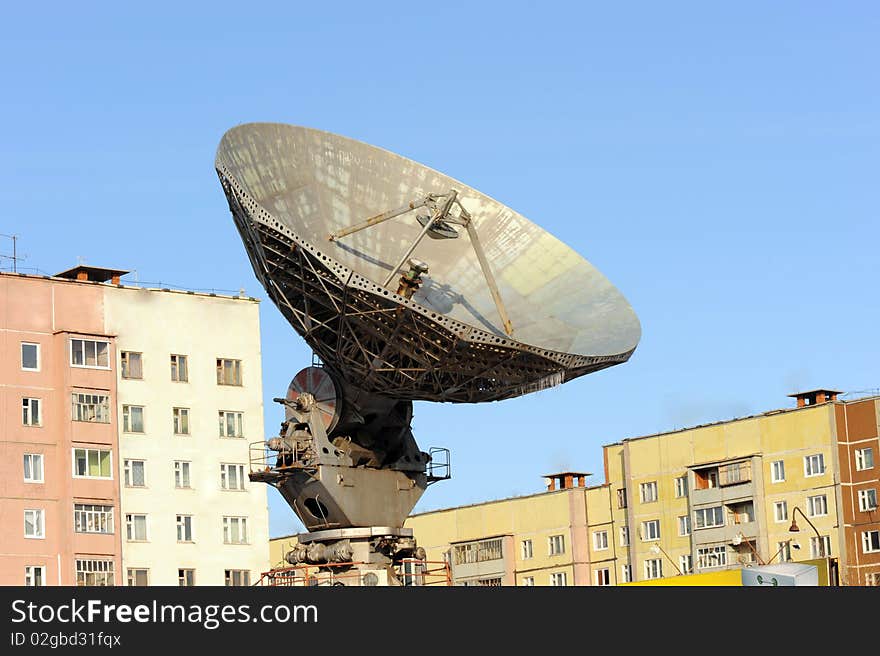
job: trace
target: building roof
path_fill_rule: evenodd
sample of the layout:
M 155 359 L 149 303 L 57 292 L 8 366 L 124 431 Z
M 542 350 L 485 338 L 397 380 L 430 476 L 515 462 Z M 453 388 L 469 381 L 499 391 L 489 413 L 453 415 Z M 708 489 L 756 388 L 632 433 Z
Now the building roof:
M 820 393 L 824 393 L 830 395 L 834 395 L 843 394 L 843 391 L 834 390 L 823 388 L 809 390 L 786 395 L 791 398 L 796 398 L 800 397 Z

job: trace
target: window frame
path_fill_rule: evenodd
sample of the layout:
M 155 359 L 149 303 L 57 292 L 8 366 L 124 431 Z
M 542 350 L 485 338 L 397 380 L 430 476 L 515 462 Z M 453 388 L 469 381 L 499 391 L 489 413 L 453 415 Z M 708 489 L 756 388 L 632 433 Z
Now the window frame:
M 250 534 L 247 516 L 233 516 L 225 515 L 222 517 L 223 539 L 223 544 L 232 545 L 246 545 L 250 544 Z M 229 540 L 233 523 L 233 520 L 237 520 L 237 531 L 241 537 L 243 527 L 244 540 L 235 541 L 235 542 Z
M 678 536 L 683 537 L 691 535 L 692 531 L 691 526 L 691 518 L 689 514 L 685 514 L 687 515 L 678 516 Z M 682 529 L 684 525 L 684 533 Z
M 73 391 L 71 394 L 71 421 L 84 423 L 103 424 L 110 424 L 112 420 L 111 398 L 109 393 L 93 392 L 81 392 Z M 79 406 L 87 407 L 96 406 L 95 420 L 76 418 L 83 412 L 76 412 Z M 80 400 L 89 397 L 94 397 L 97 401 L 93 403 Z M 96 409 L 103 409 L 106 420 L 100 420 L 99 417 L 103 414 Z
M 22 341 L 20 344 L 20 370 L 28 372 L 41 372 L 41 344 L 38 342 L 32 342 Z M 36 347 L 36 368 L 25 367 L 24 362 L 24 346 L 32 346 Z
M 878 509 L 878 496 L 876 488 L 866 488 L 858 491 L 859 507 L 860 512 L 870 512 Z M 873 497 L 873 505 L 868 505 L 871 497 Z
M 218 423 L 219 437 L 229 439 L 244 439 L 244 425 L 243 418 L 244 412 L 235 410 L 218 410 Z M 228 427 L 228 421 L 229 416 L 233 417 L 234 428 L 237 428 L 240 434 L 232 435 L 225 432 Z
M 650 559 L 646 559 L 643 565 L 645 577 L 645 580 L 654 580 L 663 578 L 662 567 L 662 559 L 658 558 L 654 558 Z M 657 574 L 656 576 L 651 575 L 655 569 L 655 565 Z
M 217 385 L 243 387 L 242 363 L 242 359 L 217 357 L 216 362 Z M 233 377 L 238 382 L 225 382 L 226 362 L 232 363 Z
M 145 543 L 150 542 L 150 534 L 148 514 L 146 513 L 134 512 L 136 513 L 125 513 L 125 542 Z M 135 534 L 137 525 L 134 520 L 134 518 L 143 517 L 144 538 L 130 537 Z
M 46 565 L 25 565 L 25 578 L 24 585 L 27 587 L 43 587 L 47 586 L 46 577 Z M 34 575 L 36 571 L 40 571 L 40 583 L 37 583 Z
M 175 520 L 177 543 L 182 544 L 195 544 L 194 529 L 194 516 L 191 514 L 181 513 L 176 515 Z M 184 529 L 183 537 L 186 537 L 186 533 L 189 532 L 189 539 L 181 539 L 181 529 Z
M 224 579 L 226 587 L 250 587 L 250 570 L 244 569 L 224 569 Z M 239 582 L 237 584 L 234 580 L 239 577 Z M 240 580 L 243 576 L 244 582 Z
M 191 408 L 187 407 L 176 406 L 172 408 L 172 427 L 173 435 L 178 436 L 187 436 L 191 435 L 190 416 L 190 412 Z M 180 431 L 182 430 L 184 422 L 186 430 L 184 431 Z M 183 420 L 185 416 L 185 423 Z
M 138 458 L 127 458 L 123 460 L 123 486 L 127 488 L 132 488 L 136 489 L 148 487 L 146 481 L 146 460 Z M 134 476 L 134 468 L 130 466 L 134 463 L 140 463 L 141 465 L 143 484 L 141 485 L 137 485 L 133 484 Z
M 140 405 L 124 404 L 122 406 L 123 433 L 136 434 L 145 434 L 145 407 Z M 140 409 L 140 416 L 141 430 L 134 430 L 133 428 L 131 419 L 132 415 L 132 409 Z
M 178 587 L 195 587 L 196 573 L 196 568 L 178 568 Z
M 80 583 L 80 574 L 85 580 L 90 573 L 97 579 L 99 575 L 103 575 L 104 583 L 94 585 L 111 586 L 115 586 L 115 561 L 111 558 L 75 558 L 75 573 L 77 582 L 76 585 L 81 585 L 88 586 L 88 583 Z M 90 565 L 94 569 L 80 569 L 81 563 Z
M 534 558 L 533 539 L 522 539 L 521 542 L 521 549 L 520 553 L 521 557 L 521 560 L 529 560 Z
M 27 452 L 23 454 L 23 480 L 25 483 L 36 484 L 41 484 L 45 483 L 45 457 L 43 453 L 31 453 Z M 33 477 L 34 469 L 34 462 L 37 458 L 39 462 L 40 476 L 38 479 Z M 27 463 L 28 459 L 30 459 L 30 466 L 31 478 L 28 478 Z
M 828 502 L 826 494 L 807 496 L 807 508 L 809 517 L 823 517 L 828 515 Z M 821 499 L 820 505 L 823 507 L 824 511 L 820 513 L 815 512 L 818 499 Z
M 628 547 L 630 544 L 630 538 L 628 528 L 628 526 L 619 526 L 619 547 Z
M 598 587 L 604 587 L 611 586 L 610 568 L 607 567 L 594 570 L 594 584 Z
M 592 532 L 594 551 L 603 551 L 609 549 L 608 530 L 598 530 Z M 601 543 L 604 546 L 600 546 Z
M 41 409 L 42 399 L 39 397 L 22 397 L 22 427 L 42 427 L 42 407 Z M 34 417 L 36 414 L 36 421 L 31 421 Z M 36 412 L 33 411 L 36 406 Z M 26 416 L 29 421 L 25 420 Z
M 565 538 L 564 534 L 556 534 L 548 536 L 548 556 L 553 556 L 564 555 L 566 552 Z
M 880 530 L 875 529 L 875 530 L 862 531 L 862 552 L 866 554 L 871 553 L 880 553 Z M 871 537 L 876 535 L 876 540 Z M 872 544 L 876 542 L 876 548 Z M 870 547 L 872 548 L 865 548 Z
M 659 499 L 659 494 L 657 480 L 640 483 L 640 502 L 644 504 L 657 502 Z M 651 495 L 647 495 L 646 491 L 651 490 Z M 654 498 L 646 498 L 652 495 Z
M 567 572 L 550 572 L 550 587 L 567 587 Z
M 103 339 L 91 339 L 80 337 L 70 337 L 68 341 L 69 347 L 69 362 L 71 367 L 90 369 L 111 370 L 110 361 L 111 363 L 111 341 Z M 84 363 L 86 359 L 85 347 L 85 343 L 90 342 L 95 343 L 96 356 L 95 361 L 98 362 L 97 344 L 101 343 L 107 345 L 107 366 L 82 364 L 75 364 L 73 354 L 73 343 L 76 341 L 83 342 L 82 352 Z
M 74 503 L 73 510 L 73 530 L 75 534 L 102 535 L 115 535 L 115 506 L 101 503 Z M 102 525 L 110 530 L 88 530 L 90 518 L 93 527 Z
M 771 483 L 780 483 L 785 482 L 785 462 L 783 458 L 779 460 L 773 461 L 771 463 Z M 781 478 L 777 478 L 777 473 L 781 474 Z M 777 472 L 777 464 L 778 466 L 779 472 Z
M 656 541 L 661 539 L 661 528 L 659 519 L 653 519 L 651 520 L 645 520 L 641 522 L 641 541 L 643 542 Z M 656 535 L 649 537 L 648 527 L 656 525 Z
M 863 448 L 854 450 L 855 464 L 856 471 L 865 471 L 874 468 L 874 464 L 875 464 L 872 447 L 865 447 Z M 865 464 L 867 460 L 870 460 L 870 465 Z
M 774 523 L 783 523 L 789 521 L 789 516 L 788 509 L 787 500 L 773 502 L 774 516 Z M 784 512 L 782 517 L 780 520 L 778 511 L 780 507 L 783 508 Z
M 120 378 L 126 380 L 144 380 L 143 352 L 124 350 L 119 350 L 120 356 Z M 126 369 L 131 370 L 130 356 L 138 356 L 140 376 L 126 375 Z
M 150 569 L 141 567 L 127 567 L 126 570 L 126 587 L 150 587 Z M 141 572 L 145 573 L 146 581 L 143 585 L 132 585 L 132 572 Z
M 82 447 L 71 447 L 72 457 L 72 478 L 98 480 L 114 480 L 113 471 L 113 450 L 109 449 Z M 108 453 L 109 470 L 110 472 L 109 476 L 102 476 L 80 475 L 76 473 L 77 458 L 76 451 L 84 451 L 86 454 L 86 465 L 87 471 L 89 466 L 89 452 Z M 100 467 L 100 458 L 99 465 Z
M 245 465 L 241 463 L 232 463 L 220 462 L 220 489 L 224 491 L 247 491 L 244 484 L 245 474 Z M 239 487 L 229 487 L 229 468 L 235 468 L 236 476 L 239 483 Z
M 192 461 L 180 460 L 174 460 L 173 465 L 174 489 L 194 489 L 192 483 Z M 184 469 L 185 471 L 186 485 L 184 485 Z
M 188 355 L 182 354 L 172 353 L 169 360 L 171 371 L 171 382 L 189 383 L 188 375 L 189 371 L 188 362 Z M 183 363 L 184 375 L 183 379 L 180 376 L 180 369 L 181 357 Z
M 726 545 L 710 545 L 712 546 L 698 547 L 696 551 L 697 556 L 696 567 L 701 570 L 717 569 L 729 566 L 728 550 Z M 708 564 L 706 560 L 713 557 L 718 557 L 719 562 L 716 564 Z
M 674 479 L 675 493 L 675 498 L 683 498 L 688 496 L 689 489 L 688 480 L 688 475 L 685 474 Z
M 685 574 L 691 574 L 694 572 L 693 557 L 692 553 L 688 553 L 679 556 L 679 561 L 678 565 L 680 570 Z
M 23 511 L 24 524 L 23 533 L 25 539 L 46 539 L 46 534 L 45 509 L 41 508 L 25 508 Z M 28 523 L 27 518 L 29 513 L 37 513 L 32 517 L 36 518 L 32 521 L 32 525 L 39 529 L 35 534 L 29 535 L 27 533 L 27 527 Z
M 818 453 L 804 456 L 804 476 L 807 478 L 815 477 L 824 475 L 827 470 L 824 459 L 824 453 Z M 813 468 L 811 463 L 813 458 L 816 458 L 821 470 L 814 473 L 810 473 Z

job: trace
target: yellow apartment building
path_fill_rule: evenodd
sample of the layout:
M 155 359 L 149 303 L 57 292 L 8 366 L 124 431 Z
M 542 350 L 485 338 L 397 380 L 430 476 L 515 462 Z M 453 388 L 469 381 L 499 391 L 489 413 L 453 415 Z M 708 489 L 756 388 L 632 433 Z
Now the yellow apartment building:
M 549 483 L 546 492 L 412 515 L 406 522 L 431 561 L 448 561 L 454 585 L 503 586 L 613 585 L 654 581 L 672 576 L 723 572 L 756 564 L 831 559 L 842 585 L 880 585 L 880 518 L 877 511 L 878 474 L 874 462 L 880 443 L 880 396 L 844 401 L 833 390 L 815 390 L 794 395 L 797 407 L 675 431 L 625 439 L 603 447 L 605 484 L 587 487 L 584 473 L 564 472 L 545 476 Z M 296 536 L 273 540 L 272 561 L 280 563 Z

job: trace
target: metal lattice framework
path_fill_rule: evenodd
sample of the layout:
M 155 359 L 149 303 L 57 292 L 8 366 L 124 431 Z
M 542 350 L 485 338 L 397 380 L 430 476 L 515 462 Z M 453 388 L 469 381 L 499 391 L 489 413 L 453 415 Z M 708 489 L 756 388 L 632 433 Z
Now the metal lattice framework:
M 263 209 L 220 163 L 216 169 L 238 229 L 246 247 L 254 272 L 279 310 L 328 367 L 354 386 L 366 391 L 401 399 L 458 402 L 477 402 L 506 399 L 562 383 L 626 361 L 634 349 L 617 355 L 583 356 L 542 349 L 484 331 L 438 313 L 377 284 L 331 258 Z

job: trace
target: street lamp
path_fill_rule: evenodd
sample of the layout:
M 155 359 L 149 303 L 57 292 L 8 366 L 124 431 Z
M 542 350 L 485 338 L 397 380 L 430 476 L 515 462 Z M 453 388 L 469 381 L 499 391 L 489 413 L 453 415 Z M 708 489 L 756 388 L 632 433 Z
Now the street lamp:
M 679 575 L 683 575 L 683 573 L 678 566 L 666 552 L 660 547 L 659 543 L 654 543 L 650 548 L 651 552 L 656 555 L 662 553 L 670 561 L 677 571 Z
M 795 512 L 800 512 L 801 516 L 806 520 L 816 534 L 819 545 L 819 558 L 825 558 L 825 546 L 822 537 L 817 529 L 810 520 L 799 507 L 795 506 L 792 512 L 792 522 L 788 532 L 799 532 L 800 530 L 795 521 Z

